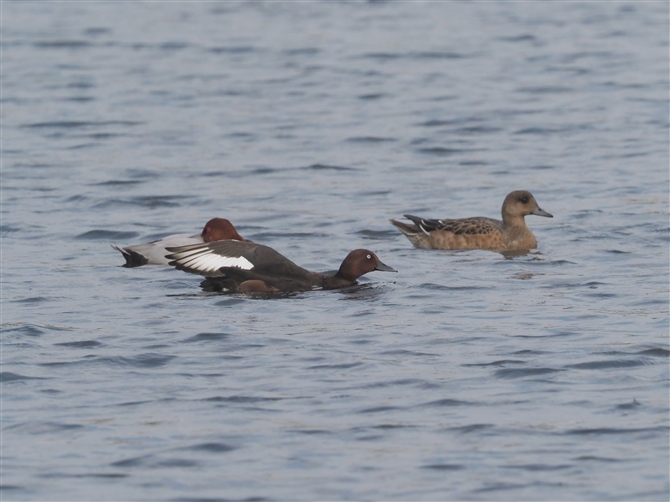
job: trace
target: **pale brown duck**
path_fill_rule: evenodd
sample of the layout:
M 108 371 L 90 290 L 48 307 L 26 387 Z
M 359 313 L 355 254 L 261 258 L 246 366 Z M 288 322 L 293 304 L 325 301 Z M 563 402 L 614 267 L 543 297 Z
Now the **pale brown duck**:
M 426 219 L 411 215 L 403 215 L 414 223 L 408 224 L 393 219 L 389 220 L 418 248 L 457 250 L 480 249 L 502 252 L 509 251 L 528 250 L 537 248 L 537 239 L 525 224 L 525 215 L 535 215 L 553 218 L 553 216 L 540 208 L 532 194 L 524 190 L 509 193 L 502 204 L 502 221 L 484 217 L 478 217 L 459 219 Z

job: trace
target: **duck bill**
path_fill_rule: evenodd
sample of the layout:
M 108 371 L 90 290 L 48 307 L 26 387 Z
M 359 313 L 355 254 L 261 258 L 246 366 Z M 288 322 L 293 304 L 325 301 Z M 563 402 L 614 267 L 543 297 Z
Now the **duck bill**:
M 398 271 L 380 261 L 378 261 L 376 266 L 375 269 L 377 271 L 396 272 Z
M 534 215 L 546 217 L 553 218 L 553 215 L 549 213 L 538 207 L 535 209 L 530 213 Z

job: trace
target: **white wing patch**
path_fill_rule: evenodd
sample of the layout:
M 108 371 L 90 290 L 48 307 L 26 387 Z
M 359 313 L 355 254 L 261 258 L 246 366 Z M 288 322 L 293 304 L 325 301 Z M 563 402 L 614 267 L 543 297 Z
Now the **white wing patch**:
M 207 247 L 195 249 L 175 253 L 169 257 L 173 260 L 172 264 L 181 266 L 187 269 L 195 271 L 199 273 L 206 274 L 218 272 L 221 267 L 235 267 L 247 270 L 253 269 L 254 265 L 245 258 L 241 256 L 237 257 L 231 256 L 223 256 L 214 252 Z
M 183 266 L 204 272 L 212 272 L 217 271 L 222 267 L 237 267 L 242 269 L 249 270 L 253 268 L 253 264 L 243 257 L 230 257 L 218 255 L 208 250 L 208 252 L 202 253 L 194 256 L 186 257 L 177 261 Z

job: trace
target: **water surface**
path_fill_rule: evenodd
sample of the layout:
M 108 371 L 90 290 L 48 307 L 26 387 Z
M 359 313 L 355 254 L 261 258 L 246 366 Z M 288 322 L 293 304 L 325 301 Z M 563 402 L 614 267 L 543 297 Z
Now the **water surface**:
M 2 188 L 2 497 L 13 500 L 668 500 L 668 7 L 666 3 L 160 3 L 2 3 Z M 261 297 L 202 294 L 198 277 L 167 268 L 123 269 L 121 256 L 108 245 L 142 242 L 174 233 L 196 232 L 214 215 L 231 219 L 244 237 L 272 246 L 309 270 L 333 270 L 353 248 L 370 248 L 399 274 L 372 273 L 346 290 Z M 460 252 L 417 250 L 386 220 L 408 213 L 431 217 L 498 216 L 504 196 L 513 189 L 529 189 L 554 219 L 527 217 L 540 249 L 514 258 L 483 251 Z

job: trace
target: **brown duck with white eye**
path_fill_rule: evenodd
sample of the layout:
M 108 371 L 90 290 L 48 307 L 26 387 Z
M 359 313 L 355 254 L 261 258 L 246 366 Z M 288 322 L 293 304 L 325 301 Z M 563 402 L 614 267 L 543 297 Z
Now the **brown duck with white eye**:
M 244 241 L 230 221 L 222 218 L 213 218 L 208 221 L 200 234 L 191 235 L 187 234 L 176 234 L 168 236 L 162 239 L 141 244 L 124 247 L 112 245 L 112 247 L 122 253 L 126 261 L 123 267 L 132 268 L 148 264 L 159 265 L 168 265 L 170 261 L 165 258 L 167 252 L 166 248 L 231 239 Z
M 228 240 L 204 244 L 167 249 L 173 253 L 167 256 L 171 264 L 178 269 L 208 277 L 201 285 L 205 290 L 218 291 L 225 289 L 238 292 L 304 291 L 314 289 L 336 289 L 354 285 L 359 277 L 374 270 L 395 272 L 395 270 L 381 262 L 373 252 L 365 249 L 358 249 L 349 253 L 335 274 L 326 274 L 309 271 L 297 265 L 270 247 L 250 242 L 240 242 Z
M 505 252 L 535 249 L 537 245 L 536 238 L 526 225 L 524 217 L 530 214 L 552 218 L 551 214 L 541 209 L 530 192 L 522 190 L 509 193 L 502 204 L 502 221 L 484 217 L 479 217 L 460 219 L 425 219 L 411 215 L 403 215 L 414 223 L 410 225 L 391 218 L 390 222 L 401 230 L 416 247 L 424 248 L 456 250 L 479 249 Z

